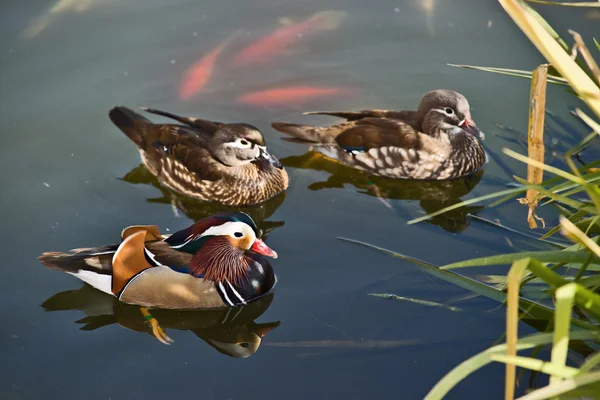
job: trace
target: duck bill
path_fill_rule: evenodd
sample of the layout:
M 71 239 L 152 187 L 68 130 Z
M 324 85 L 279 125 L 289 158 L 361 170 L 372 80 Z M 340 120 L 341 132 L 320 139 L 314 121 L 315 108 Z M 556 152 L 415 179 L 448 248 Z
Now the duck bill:
M 256 324 L 256 325 L 253 330 L 261 339 L 265 337 L 269 332 L 276 328 L 280 325 L 280 321 L 275 321 L 277 322 L 268 323 Z
M 256 238 L 253 244 L 250 249 L 252 251 L 256 253 L 276 259 L 278 256 L 276 252 L 270 248 L 260 239 Z
M 460 127 L 467 132 L 477 137 L 481 140 L 485 140 L 485 134 L 480 130 L 477 127 L 473 120 L 467 118 L 462 121 L 459 124 Z
M 284 167 L 281 163 L 276 157 L 269 153 L 266 149 L 261 147 L 260 149 L 260 153 L 257 159 L 258 160 L 263 163 L 269 164 L 272 165 L 277 168 L 281 169 Z

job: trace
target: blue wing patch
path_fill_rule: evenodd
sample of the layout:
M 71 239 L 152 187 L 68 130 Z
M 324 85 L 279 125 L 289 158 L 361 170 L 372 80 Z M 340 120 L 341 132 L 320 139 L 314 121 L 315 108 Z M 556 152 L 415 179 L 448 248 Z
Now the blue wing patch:
M 355 155 L 359 153 L 363 153 L 365 151 L 364 147 L 360 146 L 362 147 L 342 147 L 345 151 L 351 154 Z

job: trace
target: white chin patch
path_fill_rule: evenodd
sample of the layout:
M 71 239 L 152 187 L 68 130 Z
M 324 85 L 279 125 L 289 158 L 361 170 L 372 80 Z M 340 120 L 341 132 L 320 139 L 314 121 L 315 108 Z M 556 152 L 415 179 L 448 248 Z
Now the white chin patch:
M 442 127 L 448 134 L 452 134 L 455 135 L 460 133 L 464 130 L 461 127 L 453 125 L 447 123 L 443 123 Z

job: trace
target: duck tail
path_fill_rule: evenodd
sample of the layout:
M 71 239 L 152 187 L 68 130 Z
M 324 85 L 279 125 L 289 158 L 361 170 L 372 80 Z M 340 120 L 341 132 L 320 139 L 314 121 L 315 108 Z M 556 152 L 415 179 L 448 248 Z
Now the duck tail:
M 322 130 L 316 127 L 282 122 L 274 122 L 270 125 L 275 129 L 285 134 L 292 136 L 296 139 L 307 142 L 319 143 L 330 142 L 329 138 L 325 135 L 324 136 Z
M 112 257 L 117 247 L 112 246 L 108 246 L 104 248 L 82 249 L 75 249 L 68 252 L 45 252 L 37 258 L 43 265 L 51 269 L 58 270 L 65 272 L 76 273 L 81 270 L 85 270 L 101 274 L 108 273 L 112 270 Z
M 109 112 L 109 117 L 113 123 L 133 141 L 139 148 L 144 148 L 146 144 L 144 140 L 144 134 L 148 126 L 153 124 L 151 121 L 141 115 L 126 107 L 120 106 L 115 106 Z

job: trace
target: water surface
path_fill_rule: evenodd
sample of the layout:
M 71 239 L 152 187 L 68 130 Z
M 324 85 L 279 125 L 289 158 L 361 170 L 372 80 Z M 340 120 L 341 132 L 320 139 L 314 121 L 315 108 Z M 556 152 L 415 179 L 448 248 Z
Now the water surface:
M 173 396 L 208 399 L 421 398 L 446 372 L 466 358 L 502 339 L 505 310 L 487 298 L 460 299 L 469 293 L 425 274 L 409 264 L 335 238 L 340 236 L 366 241 L 436 264 L 510 251 L 542 248 L 536 242 L 469 218 L 464 211 L 413 226 L 405 222 L 454 202 L 504 189 L 514 173 L 525 177 L 525 166 L 501 154 L 502 146 L 523 152 L 516 137 L 526 131 L 529 81 L 449 67 L 448 63 L 531 69 L 544 61 L 496 2 L 390 0 L 333 2 L 260 0 L 214 2 L 174 0 L 81 1 L 80 11 L 64 11 L 50 17 L 42 30 L 26 38 L 22 32 L 53 5 L 48 1 L 5 1 L 0 19 L 0 167 L 4 265 L 0 282 L 0 298 L 4 309 L 0 331 L 0 397 L 4 399 L 77 398 L 100 399 L 160 399 Z M 271 152 L 284 160 L 292 181 L 287 194 L 255 212 L 279 257 L 274 263 L 279 280 L 275 295 L 240 317 L 244 323 L 219 329 L 216 321 L 233 317 L 221 314 L 165 315 L 162 320 L 174 344 L 166 347 L 149 334 L 139 315 L 86 287 L 73 277 L 43 268 L 36 258 L 41 252 L 115 243 L 123 226 L 152 223 L 172 232 L 215 210 L 180 198 L 172 207 L 170 195 L 140 169 L 136 147 L 108 120 L 107 113 L 113 105 L 144 106 L 215 120 L 248 122 L 262 128 Z M 371 181 L 364 176 L 319 159 L 306 157 L 307 146 L 288 142 L 269 126 L 272 120 L 328 124 L 333 118 L 301 115 L 304 110 L 381 108 L 414 109 L 423 93 L 434 88 L 451 88 L 468 96 L 476 123 L 487 135 L 485 145 L 492 158 L 482 174 L 452 186 L 375 181 L 385 194 L 387 205 L 376 196 Z M 248 43 L 277 27 L 281 18 L 300 20 L 325 9 L 339 9 L 349 14 L 339 29 L 302 42 L 265 66 L 236 71 L 221 68 L 207 91 L 185 102 L 177 97 L 177 86 L 184 70 L 238 28 L 246 31 L 241 43 Z M 353 95 L 323 98 L 297 107 L 253 107 L 236 103 L 234 98 L 250 91 L 299 84 L 353 88 Z M 573 129 L 569 134 L 554 119 L 547 122 L 547 153 L 553 165 L 562 165 L 561 155 L 588 132 L 568 111 L 581 104 L 561 87 L 549 88 L 548 109 Z M 489 366 L 453 390 L 448 399 L 502 398 L 503 366 Z M 272 324 L 257 351 L 248 358 L 229 357 L 224 344 L 232 330 L 259 329 L 254 324 Z M 572 26 L 588 39 L 595 21 L 584 19 L 585 11 L 538 8 L 562 35 Z M 526 209 L 512 201 L 500 207 L 480 211 L 478 215 L 526 232 Z M 462 312 L 367 296 L 371 293 L 390 293 L 457 306 Z M 517 391 L 545 384 L 543 378 L 525 378 Z M 463 271 L 469 275 L 506 272 L 505 268 Z M 521 335 L 536 331 L 532 326 L 521 323 Z M 554 210 L 539 212 L 552 224 Z M 591 149 L 588 161 L 599 155 Z

